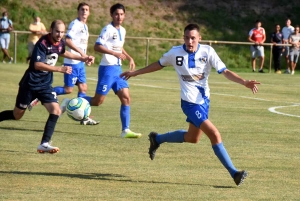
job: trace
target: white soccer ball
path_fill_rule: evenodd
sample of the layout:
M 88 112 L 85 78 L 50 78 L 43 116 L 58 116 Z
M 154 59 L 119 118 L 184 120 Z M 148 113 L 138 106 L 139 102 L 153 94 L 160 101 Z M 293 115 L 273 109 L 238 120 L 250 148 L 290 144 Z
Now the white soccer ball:
M 80 121 L 87 118 L 90 115 L 91 111 L 91 107 L 89 103 L 86 99 L 79 97 L 78 97 L 70 100 L 67 105 L 66 111 L 68 116 L 72 119 L 76 121 Z

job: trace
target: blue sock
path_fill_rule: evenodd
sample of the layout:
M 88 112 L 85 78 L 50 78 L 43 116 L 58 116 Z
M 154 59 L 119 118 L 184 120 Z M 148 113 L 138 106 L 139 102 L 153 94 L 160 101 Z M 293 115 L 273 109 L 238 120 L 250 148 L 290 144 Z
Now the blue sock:
M 86 95 L 86 93 L 84 92 L 78 92 L 78 97 L 83 97 L 83 99 Z
M 88 96 L 80 96 L 85 99 L 91 104 L 91 101 L 92 97 Z
M 120 115 L 122 126 L 122 130 L 127 129 L 125 128 L 129 128 L 130 120 L 130 106 L 121 105 L 120 111 Z
M 186 132 L 187 134 L 187 131 L 185 130 L 175 130 L 177 131 L 168 132 L 164 134 L 160 134 L 156 136 L 156 141 L 160 144 L 165 142 L 174 143 L 180 143 L 184 142 L 184 136 Z
M 213 149 L 215 154 L 219 159 L 226 169 L 227 169 L 233 179 L 235 172 L 236 174 L 237 170 L 234 166 L 223 144 L 224 143 L 220 143 L 212 146 Z
M 58 87 L 54 87 L 54 91 L 55 91 L 57 95 L 61 95 L 66 94 L 65 88 L 61 86 L 56 86 Z

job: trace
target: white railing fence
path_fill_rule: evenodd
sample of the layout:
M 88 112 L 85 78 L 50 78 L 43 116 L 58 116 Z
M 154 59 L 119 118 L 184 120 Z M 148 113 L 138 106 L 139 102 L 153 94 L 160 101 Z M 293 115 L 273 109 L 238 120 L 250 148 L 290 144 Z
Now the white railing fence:
M 145 59 L 145 65 L 147 66 L 149 63 L 149 47 L 152 41 L 172 41 L 183 42 L 183 39 L 177 39 L 161 38 L 141 37 L 135 37 L 127 36 L 126 39 L 128 39 L 141 40 L 146 41 L 145 52 L 146 52 Z M 206 40 L 202 40 L 200 43 L 212 45 L 215 44 L 226 45 L 224 44 L 239 45 L 253 45 L 253 43 L 247 42 L 227 41 Z M 14 63 L 17 63 L 17 47 L 18 49 L 17 38 L 18 34 L 29 34 L 32 32 L 26 31 L 12 31 L 13 36 L 14 40 L 13 39 L 14 51 Z M 269 46 L 270 48 L 269 68 L 269 72 L 271 72 L 272 64 L 272 50 L 274 45 L 271 43 L 264 43 L 263 46 Z M 289 44 L 280 44 L 280 46 L 292 46 Z M 90 37 L 98 37 L 98 35 L 90 35 Z

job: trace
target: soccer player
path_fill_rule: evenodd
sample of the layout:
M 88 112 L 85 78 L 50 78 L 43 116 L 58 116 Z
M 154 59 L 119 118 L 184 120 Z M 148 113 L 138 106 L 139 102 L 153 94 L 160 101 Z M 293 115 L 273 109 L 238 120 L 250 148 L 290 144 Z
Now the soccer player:
M 51 86 L 53 81 L 53 72 L 57 72 L 69 74 L 72 72 L 72 67 L 68 66 L 59 67 L 55 65 L 59 56 L 61 56 L 72 59 L 76 59 L 88 63 L 93 62 L 94 58 L 91 56 L 86 56 L 84 57 L 76 55 L 65 50 L 65 41 L 62 39 L 65 31 L 65 25 L 63 21 L 59 20 L 56 20 L 52 22 L 50 29 L 50 33 L 41 37 L 34 47 L 33 53 L 28 67 L 19 83 L 19 89 L 16 101 L 15 108 L 12 110 L 8 110 L 0 112 L 0 122 L 6 120 L 17 120 L 21 119 L 25 112 L 28 105 L 33 99 L 38 98 L 49 113 L 49 116 L 45 126 L 43 136 L 40 144 L 36 150 L 40 153 L 58 153 L 60 149 L 49 144 L 54 131 L 58 118 L 61 113 L 56 94 Z
M 88 28 L 86 24 L 88 17 L 90 14 L 89 5 L 83 2 L 78 4 L 77 10 L 78 18 L 71 22 L 68 28 L 66 35 L 66 44 L 69 48 L 68 50 L 74 54 L 80 55 L 84 57 L 86 56 L 87 47 L 89 35 Z M 72 66 L 72 74 L 64 74 L 64 86 L 60 86 L 54 87 L 54 91 L 55 91 L 57 95 L 69 94 L 72 93 L 75 83 L 78 87 L 78 97 L 82 97 L 86 95 L 87 88 L 86 79 L 86 74 L 84 62 L 72 59 L 64 58 L 64 66 Z M 95 125 L 99 124 L 99 121 L 96 121 L 90 118 L 88 118 L 79 122 L 83 125 Z M 27 109 L 31 110 L 37 103 L 39 99 L 34 99 Z M 64 112 L 66 103 L 70 100 L 66 98 L 62 102 L 62 112 Z
M 102 60 L 101 60 L 98 72 L 98 82 L 95 95 L 94 97 L 86 96 L 85 98 L 89 101 L 92 106 L 98 106 L 102 104 L 106 96 L 111 89 L 113 89 L 114 93 L 118 96 L 121 102 L 120 115 L 122 127 L 121 137 L 128 138 L 137 138 L 141 137 L 141 133 L 135 133 L 129 129 L 130 119 L 130 99 L 128 82 L 120 78 L 119 76 L 122 71 L 121 64 L 121 60 L 129 59 L 130 70 L 135 70 L 135 64 L 133 58 L 125 51 L 123 47 L 125 40 L 125 36 L 126 32 L 125 28 L 121 26 L 125 17 L 125 7 L 121 4 L 117 3 L 110 7 L 110 13 L 112 18 L 112 22 L 104 27 L 101 32 L 94 46 L 94 50 L 103 54 Z
M 221 134 L 212 122 L 208 119 L 208 115 L 210 103 L 210 90 L 208 84 L 208 77 L 213 67 L 219 74 L 223 74 L 228 79 L 243 85 L 248 88 L 255 94 L 258 90 L 256 84 L 261 84 L 253 80 L 244 80 L 232 71 L 228 70 L 215 51 L 210 45 L 199 45 L 200 37 L 200 27 L 196 24 L 188 24 L 184 30 L 184 44 L 179 46 L 175 46 L 162 56 L 158 62 L 155 62 L 144 68 L 134 71 L 126 71 L 119 76 L 127 80 L 131 77 L 160 70 L 166 66 L 172 65 L 175 69 L 178 75 L 181 89 L 181 108 L 187 117 L 186 121 L 190 124 L 188 130 L 177 130 L 168 132 L 164 134 L 159 134 L 155 132 L 148 134 L 150 142 L 149 154 L 152 161 L 154 159 L 156 151 L 162 143 L 183 143 L 181 142 L 197 143 L 200 139 L 202 132 L 206 134 L 210 140 L 215 154 L 224 166 L 229 172 L 235 183 L 239 186 L 247 176 L 247 171 L 238 171 L 234 166 L 222 142 Z
M 66 44 L 68 45 L 69 49 L 72 53 L 84 56 L 86 55 L 88 41 L 89 35 L 88 28 L 86 24 L 88 18 L 90 14 L 89 5 L 83 2 L 78 4 L 77 10 L 78 16 L 75 20 L 70 23 L 66 37 Z M 72 93 L 75 83 L 78 87 L 78 97 L 82 97 L 86 96 L 87 89 L 86 78 L 86 74 L 84 62 L 83 62 L 66 58 L 64 60 L 64 65 L 68 66 L 72 66 L 72 74 L 64 74 L 64 87 L 60 86 L 54 87 L 54 91 L 59 95 L 68 94 Z M 90 118 L 85 119 L 80 122 L 83 125 L 95 125 L 99 124 L 99 121 L 96 121 Z M 66 103 L 67 104 L 70 99 L 66 98 L 62 102 L 61 106 L 64 113 Z

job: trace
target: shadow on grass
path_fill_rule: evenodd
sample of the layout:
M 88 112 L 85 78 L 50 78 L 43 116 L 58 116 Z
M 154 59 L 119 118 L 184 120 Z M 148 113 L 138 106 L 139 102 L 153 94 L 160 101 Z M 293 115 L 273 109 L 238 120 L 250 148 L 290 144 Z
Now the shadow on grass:
M 182 185 L 203 186 L 208 186 L 216 188 L 235 188 L 231 186 L 215 186 L 199 184 L 179 183 L 173 182 L 157 181 L 153 181 L 137 180 L 127 179 L 126 176 L 118 174 L 103 174 L 99 173 L 81 174 L 72 174 L 60 173 L 40 172 L 34 172 L 14 171 L 0 171 L 0 174 L 7 174 L 22 175 L 26 175 L 51 176 L 65 177 L 82 179 L 99 180 L 107 180 L 112 181 L 127 182 L 140 183 L 159 184 L 163 184 Z
M 10 130 L 25 131 L 36 132 L 43 133 L 44 131 L 45 130 L 35 129 L 22 128 L 10 127 L 0 127 L 0 129 L 6 130 Z M 76 135 L 82 135 L 97 136 L 101 136 L 96 134 L 91 133 L 77 132 L 77 133 L 75 132 L 55 130 L 54 133 L 54 134 L 57 133 L 69 134 Z M 112 137 L 117 138 L 116 136 L 112 136 Z

